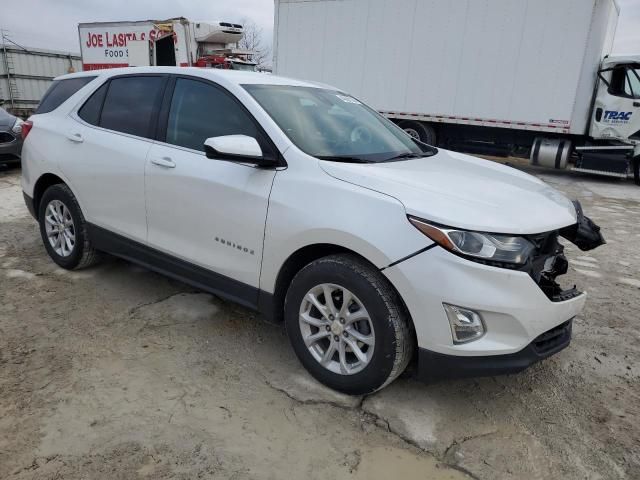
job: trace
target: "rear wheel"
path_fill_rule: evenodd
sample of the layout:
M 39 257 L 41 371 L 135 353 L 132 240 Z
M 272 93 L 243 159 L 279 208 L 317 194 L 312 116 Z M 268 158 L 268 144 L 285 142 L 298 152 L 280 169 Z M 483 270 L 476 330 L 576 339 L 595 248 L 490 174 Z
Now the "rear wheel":
M 633 159 L 634 179 L 636 185 L 640 186 L 640 156 L 638 156 Z
M 359 395 L 374 392 L 389 384 L 405 370 L 414 352 L 415 342 L 406 310 L 396 292 L 379 272 L 355 256 L 345 255 L 335 255 L 315 261 L 300 271 L 293 280 L 285 299 L 285 320 L 287 332 L 293 347 L 302 364 L 316 379 L 333 389 L 352 395 Z
M 38 215 L 42 240 L 49 255 L 58 265 L 66 269 L 76 269 L 85 268 L 94 264 L 99 260 L 99 254 L 92 246 L 87 233 L 85 220 L 75 196 L 65 184 L 58 184 L 50 187 L 44 192 L 40 202 Z
M 408 134 L 412 137 L 417 139 L 424 143 L 430 145 L 435 146 L 437 142 L 437 138 L 435 130 L 431 125 L 425 123 L 413 121 L 406 121 L 399 124 L 400 127 Z

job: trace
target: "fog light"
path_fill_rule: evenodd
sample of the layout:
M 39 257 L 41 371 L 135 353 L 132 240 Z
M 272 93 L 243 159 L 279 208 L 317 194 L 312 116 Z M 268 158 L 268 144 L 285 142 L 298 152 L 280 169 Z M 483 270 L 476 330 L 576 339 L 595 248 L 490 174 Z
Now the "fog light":
M 480 339 L 485 333 L 485 327 L 479 314 L 471 310 L 447 304 L 443 304 L 446 313 L 451 327 L 454 344 L 464 344 Z

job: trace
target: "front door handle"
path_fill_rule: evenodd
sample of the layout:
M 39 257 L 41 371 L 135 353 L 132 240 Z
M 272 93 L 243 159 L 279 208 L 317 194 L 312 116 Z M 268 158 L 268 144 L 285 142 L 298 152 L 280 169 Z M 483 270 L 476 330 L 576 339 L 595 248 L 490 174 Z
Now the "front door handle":
M 151 159 L 151 163 L 158 166 L 166 168 L 175 168 L 176 166 L 175 162 L 169 157 L 156 157 Z
M 84 140 L 82 134 L 78 132 L 71 132 L 67 134 L 67 139 L 73 142 L 78 143 L 82 143 Z
M 640 107 L 640 102 L 634 102 L 633 105 L 635 107 Z

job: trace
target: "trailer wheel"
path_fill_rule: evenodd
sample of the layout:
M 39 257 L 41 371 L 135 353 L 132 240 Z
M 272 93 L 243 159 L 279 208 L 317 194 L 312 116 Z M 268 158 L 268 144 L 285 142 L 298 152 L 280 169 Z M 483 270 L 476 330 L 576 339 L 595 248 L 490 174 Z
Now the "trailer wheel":
M 636 156 L 633 160 L 634 180 L 636 185 L 640 186 L 640 156 Z
M 412 137 L 417 139 L 424 143 L 434 146 L 436 145 L 437 139 L 436 133 L 434 128 L 430 125 L 425 123 L 413 121 L 406 121 L 399 124 L 400 127 L 408 134 Z

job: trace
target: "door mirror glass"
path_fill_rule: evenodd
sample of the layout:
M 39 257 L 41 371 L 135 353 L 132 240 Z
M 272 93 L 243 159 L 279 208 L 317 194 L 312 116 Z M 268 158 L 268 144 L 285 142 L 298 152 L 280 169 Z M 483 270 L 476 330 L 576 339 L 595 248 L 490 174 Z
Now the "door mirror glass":
M 224 136 L 212 137 L 206 139 L 204 143 L 205 151 L 208 158 L 260 164 L 264 162 L 263 152 L 258 142 L 255 138 L 244 135 L 228 135 Z

